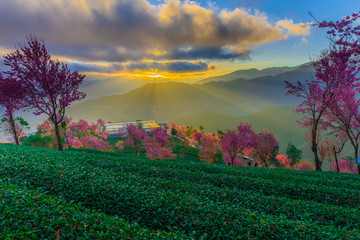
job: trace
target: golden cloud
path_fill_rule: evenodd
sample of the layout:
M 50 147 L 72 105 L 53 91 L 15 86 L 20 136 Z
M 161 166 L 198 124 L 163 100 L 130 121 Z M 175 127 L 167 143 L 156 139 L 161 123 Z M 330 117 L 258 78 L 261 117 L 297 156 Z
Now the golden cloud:
M 301 35 L 305 36 L 310 34 L 310 28 L 309 24 L 300 23 L 296 24 L 294 24 L 293 20 L 281 20 L 277 22 L 276 25 L 277 26 L 286 30 L 287 31 L 284 36 L 288 37 L 290 35 L 300 36 Z

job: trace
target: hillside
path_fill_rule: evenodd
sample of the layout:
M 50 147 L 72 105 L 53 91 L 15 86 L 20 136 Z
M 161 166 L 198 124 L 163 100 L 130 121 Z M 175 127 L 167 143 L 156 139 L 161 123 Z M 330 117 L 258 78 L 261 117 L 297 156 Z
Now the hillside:
M 265 102 L 270 105 L 293 105 L 299 103 L 299 99 L 295 97 L 291 96 L 286 96 L 285 81 L 288 81 L 292 83 L 299 81 L 311 80 L 313 73 L 313 68 L 310 64 L 305 64 L 295 68 L 291 71 L 287 71 L 273 76 L 271 75 L 254 78 L 250 80 L 237 79 L 230 81 L 224 81 L 212 82 L 202 85 L 203 88 L 211 90 L 215 92 L 218 90 L 222 93 L 226 93 L 232 95 L 237 94 L 247 98 L 254 99 L 259 102 Z
M 243 123 L 250 123 L 255 131 L 266 130 L 273 131 L 280 143 L 280 151 L 285 153 L 288 142 L 290 141 L 304 152 L 304 158 L 309 159 L 313 158 L 311 153 L 304 140 L 304 136 L 307 130 L 301 127 L 295 122 L 302 117 L 292 111 L 293 107 L 289 106 L 280 106 L 278 107 L 272 107 L 250 115 L 237 117 L 221 114 L 200 114 L 178 119 L 174 121 L 177 124 L 196 127 L 203 126 L 206 132 L 216 132 L 218 129 L 223 131 L 235 129 L 238 124 Z
M 222 164 L 211 165 L 184 160 L 173 160 L 157 161 L 126 154 L 108 155 L 67 151 L 0 144 L 0 151 L 0 205 L 2 212 L 0 219 L 2 225 L 1 238 L 50 239 L 77 239 L 82 238 L 101 239 L 124 238 L 133 239 L 236 239 L 240 236 L 250 239 L 360 239 L 359 225 L 360 179 L 358 175 L 327 172 L 294 171 L 292 170 L 229 166 Z
M 298 66 L 296 67 L 275 67 L 267 68 L 260 70 L 253 68 L 252 69 L 238 70 L 228 74 L 217 76 L 206 78 L 197 82 L 200 84 L 219 81 L 229 81 L 233 80 L 242 79 L 247 80 L 259 77 L 268 76 L 273 76 L 289 71 L 295 70 Z
M 201 85 L 191 85 L 183 83 L 150 83 L 127 93 L 122 95 L 116 95 L 83 102 L 70 108 L 68 114 L 76 118 L 83 118 L 92 121 L 102 118 L 111 121 L 115 121 L 145 119 L 154 119 L 161 122 L 172 121 L 179 118 L 190 116 L 197 114 L 211 113 L 222 114 L 233 116 L 242 116 L 257 112 L 275 105 L 292 105 L 298 103 L 300 100 L 292 96 L 285 96 L 284 81 L 294 82 L 298 80 L 303 81 L 310 78 L 312 69 L 310 65 L 303 65 L 275 76 L 265 76 L 247 80 L 240 79 L 230 81 L 212 82 Z
M 69 109 L 68 114 L 77 118 L 87 119 L 91 122 L 101 118 L 111 121 L 146 119 L 154 119 L 161 122 L 171 121 L 177 118 L 196 114 L 207 113 L 220 113 L 234 115 L 245 115 L 255 110 L 259 110 L 269 106 L 267 102 L 260 102 L 237 93 L 225 93 L 220 90 L 216 91 L 208 88 L 181 83 L 151 83 L 145 85 L 126 94 L 106 97 L 94 100 L 91 100 L 75 105 Z

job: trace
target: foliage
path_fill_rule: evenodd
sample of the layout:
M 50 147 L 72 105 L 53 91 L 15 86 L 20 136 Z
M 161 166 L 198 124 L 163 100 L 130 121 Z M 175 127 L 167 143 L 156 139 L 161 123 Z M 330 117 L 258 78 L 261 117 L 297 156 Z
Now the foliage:
M 140 147 L 141 141 L 143 141 L 147 136 L 148 135 L 144 132 L 142 128 L 139 128 L 139 126 L 129 124 L 126 126 L 127 138 L 124 144 L 126 144 L 132 147 L 135 154 L 135 155 L 139 155 L 140 153 Z
M 313 171 L 315 168 L 314 164 L 309 161 L 305 160 L 301 160 L 293 166 L 294 170 L 302 170 Z
M 49 142 L 48 148 L 57 148 L 57 144 L 56 139 L 57 139 L 56 134 L 55 127 L 52 121 L 48 119 L 44 119 L 42 123 L 38 125 L 37 124 L 37 128 L 36 135 L 43 137 L 51 136 L 52 141 Z M 59 129 L 59 133 L 61 137 L 62 141 L 62 143 L 67 143 L 68 147 L 69 145 L 68 136 L 67 138 L 66 131 L 68 126 L 72 120 L 73 119 L 66 116 L 63 116 L 63 119 L 58 128 Z
M 12 113 L 8 116 L 4 116 L 0 121 L 0 125 L 1 123 L 4 135 L 8 135 L 12 136 L 16 144 L 19 145 L 21 137 L 25 135 L 24 129 L 30 129 L 29 125 L 30 124 L 21 117 L 16 117 L 15 120 Z
M 230 165 L 234 165 L 234 161 L 238 154 L 242 154 L 247 150 L 255 146 L 257 137 L 256 138 L 256 133 L 252 130 L 250 125 L 244 124 L 242 124 L 237 127 L 237 130 L 233 131 L 227 131 L 222 139 L 221 143 L 221 147 L 223 152 L 224 162 L 232 164 Z
M 351 16 L 347 16 L 340 21 L 333 22 L 329 21 L 317 22 L 318 28 L 328 28 L 327 34 L 330 40 L 330 45 L 329 49 L 323 52 L 321 56 L 313 61 L 313 65 L 315 69 L 315 80 L 302 83 L 298 81 L 296 85 L 286 82 L 287 93 L 299 97 L 303 99 L 302 103 L 297 107 L 296 112 L 304 114 L 303 120 L 300 124 L 310 129 L 310 146 L 314 156 L 316 170 L 321 171 L 321 166 L 322 162 L 318 155 L 318 131 L 325 128 L 335 119 L 340 120 L 347 110 L 343 104 L 344 97 L 352 99 L 354 84 L 360 71 L 359 62 L 360 44 L 359 40 L 360 34 L 360 28 L 358 24 L 354 26 L 354 23 L 359 19 L 360 14 L 356 13 Z M 325 120 L 324 115 L 330 116 L 330 119 Z M 353 148 L 358 148 L 357 142 Z M 335 108 L 340 111 L 334 111 Z M 337 106 L 342 105 L 342 107 Z
M 112 150 L 112 146 L 105 141 L 109 135 L 109 133 L 105 131 L 100 134 L 101 120 L 100 118 L 96 123 L 89 124 L 86 120 L 80 119 L 79 122 L 73 122 L 69 123 L 68 129 L 66 131 L 68 138 L 68 142 L 70 147 L 77 148 L 96 149 L 104 151 L 108 151 Z M 98 136 L 99 134 L 100 138 Z
M 291 166 L 292 159 L 289 158 L 281 154 L 278 154 L 276 157 L 280 164 L 285 168 L 290 168 Z
M 151 159 L 157 159 L 161 160 L 168 159 L 172 159 L 176 157 L 176 154 L 172 154 L 172 150 L 169 146 L 169 142 L 167 133 L 165 129 L 160 127 L 156 128 L 151 129 L 150 134 L 150 138 L 149 136 L 145 136 L 143 142 L 143 146 L 146 151 L 146 156 Z
M 352 173 L 356 174 L 357 173 L 357 169 L 356 164 L 349 159 L 345 154 L 338 162 L 339 172 L 348 173 Z M 331 162 L 330 170 L 333 171 L 337 171 L 337 167 L 336 162 Z
M 218 135 L 214 135 L 209 133 L 210 134 L 204 134 L 200 137 L 199 141 L 200 143 L 199 158 L 207 163 L 211 163 L 215 162 L 219 160 L 220 144 L 220 138 Z
M 123 141 L 119 141 L 115 144 L 116 148 L 120 151 L 123 151 L 124 147 L 123 143 L 124 145 L 124 142 Z
M 28 146 L 39 147 L 52 148 L 51 142 L 53 141 L 52 136 L 41 136 L 37 134 L 35 135 L 33 135 L 25 137 L 23 141 L 22 140 L 22 145 Z
M 82 75 L 77 72 L 73 72 L 63 63 L 57 60 L 52 60 L 44 42 L 33 36 L 29 36 L 27 42 L 14 51 L 4 56 L 4 64 L 11 69 L 4 73 L 9 76 L 15 77 L 17 81 L 21 83 L 21 88 L 26 90 L 21 99 L 21 105 L 29 109 L 33 109 L 36 115 L 44 114 L 48 115 L 55 128 L 57 142 L 59 151 L 63 149 L 59 128 L 59 126 L 65 114 L 65 109 L 70 106 L 72 102 L 85 98 L 85 93 L 80 92 L 78 89 L 83 82 L 85 75 Z
M 171 128 L 171 135 L 173 136 L 177 136 L 177 132 L 175 128 Z
M 199 131 L 196 131 L 191 137 L 196 141 L 199 143 L 201 138 L 203 137 L 203 133 Z
M 268 165 L 268 161 L 273 157 L 277 155 L 277 153 L 276 149 L 277 149 L 279 144 L 274 134 L 268 131 L 262 131 L 257 135 L 256 136 L 254 141 L 255 143 L 254 148 L 254 152 L 256 156 L 258 156 L 261 162 L 267 167 Z
M 6 76 L 4 76 L 0 71 L 0 106 L 6 107 L 6 111 L 5 115 L 7 115 L 7 116 L 11 114 L 15 111 L 23 108 L 24 107 L 22 101 L 22 99 L 26 93 L 26 89 L 22 88 L 22 85 L 20 81 L 13 76 L 12 75 Z
M 13 112 L 20 109 L 24 107 L 21 100 L 27 90 L 21 87 L 21 83 L 11 76 L 5 77 L 0 73 L 0 106 L 5 107 L 5 116 L 1 119 L 1 123 L 3 126 L 5 135 L 11 135 L 18 146 L 20 144 L 19 139 L 24 134 L 23 130 L 28 128 L 29 123 L 21 117 L 15 117 Z
M 298 162 L 299 162 L 302 157 L 302 150 L 297 148 L 296 147 L 295 145 L 290 142 L 289 141 L 286 151 L 286 156 L 291 159 L 291 164 L 292 166 Z

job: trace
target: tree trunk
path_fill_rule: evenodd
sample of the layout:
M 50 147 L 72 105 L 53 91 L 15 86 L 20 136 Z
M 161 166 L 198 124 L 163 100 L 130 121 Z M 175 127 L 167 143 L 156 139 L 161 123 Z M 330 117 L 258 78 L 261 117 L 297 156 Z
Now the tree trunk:
M 68 138 L 66 134 L 66 132 L 64 128 L 61 129 L 63 129 L 63 133 L 65 138 L 66 143 L 69 149 L 70 148 L 71 148 L 70 144 L 69 143 Z
M 355 149 L 355 160 L 358 167 L 358 174 L 360 174 L 360 166 L 358 162 L 358 158 L 357 160 L 358 156 L 358 145 Z
M 265 167 L 268 167 L 268 165 L 265 159 L 263 159 L 264 164 L 265 162 Z
M 54 123 L 55 127 L 55 131 L 58 145 L 58 149 L 61 151 L 63 150 L 63 146 L 61 141 L 61 137 L 58 123 Z
M 234 162 L 236 155 L 235 156 L 231 158 L 231 164 L 233 167 L 234 163 Z
M 316 171 L 322 171 L 321 167 L 322 163 L 319 157 L 318 152 L 317 142 L 316 135 L 317 133 L 316 128 L 313 128 L 312 131 L 312 145 L 311 149 L 314 155 L 314 159 Z
M 315 168 L 317 168 L 314 170 L 318 171 L 322 171 L 321 166 L 321 160 L 320 160 L 318 155 L 317 152 L 317 151 L 312 153 L 314 153 Z
M 19 138 L 16 127 L 12 112 L 11 112 L 9 116 L 9 121 L 11 126 L 11 130 L 14 137 L 15 142 L 18 146 L 19 144 Z
M 337 170 L 337 172 L 340 172 L 339 167 L 337 155 L 336 150 L 334 145 L 333 147 L 333 152 L 335 159 Z

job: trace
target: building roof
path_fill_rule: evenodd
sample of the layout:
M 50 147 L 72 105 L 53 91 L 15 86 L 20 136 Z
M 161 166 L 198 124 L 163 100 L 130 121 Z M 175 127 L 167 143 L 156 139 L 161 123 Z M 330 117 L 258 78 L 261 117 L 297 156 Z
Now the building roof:
M 136 125 L 141 124 L 142 126 L 145 130 L 148 129 L 160 127 L 161 126 L 154 121 L 156 120 L 146 120 L 142 121 L 130 121 L 122 122 L 106 123 L 105 125 L 106 131 L 111 132 L 116 132 L 120 129 L 125 129 L 126 125 Z

